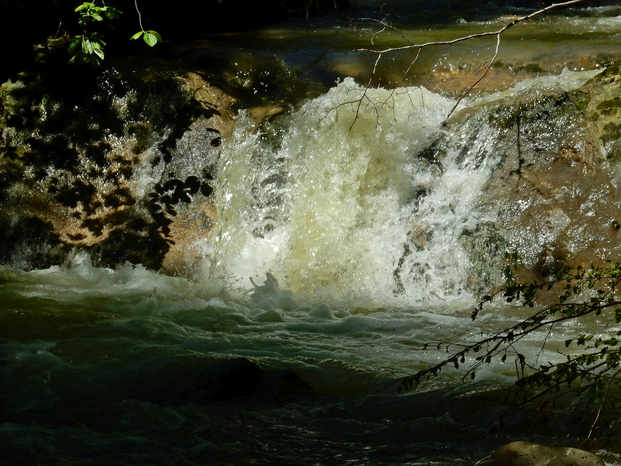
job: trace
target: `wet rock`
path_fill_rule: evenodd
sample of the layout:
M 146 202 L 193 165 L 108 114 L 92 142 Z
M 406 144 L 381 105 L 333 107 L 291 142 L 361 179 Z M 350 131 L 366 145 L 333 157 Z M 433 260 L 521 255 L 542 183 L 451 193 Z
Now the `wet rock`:
M 250 52 L 240 49 L 230 49 L 223 55 L 222 50 L 201 48 L 195 52 L 200 63 L 206 63 L 212 70 L 214 62 L 218 64 L 219 71 L 217 75 L 210 76 L 210 81 L 217 85 L 227 93 L 237 98 L 242 103 L 241 107 L 268 107 L 298 101 L 303 98 L 312 97 L 327 90 L 321 83 L 302 75 L 296 68 L 289 65 L 283 58 L 276 55 Z
M 180 82 L 183 90 L 189 94 L 197 102 L 204 108 L 214 114 L 210 119 L 211 125 L 224 137 L 229 137 L 234 127 L 232 106 L 237 102 L 237 100 L 206 81 L 201 75 L 195 72 L 189 72 L 177 78 Z
M 615 168 L 617 181 L 621 175 L 621 67 L 621 63 L 617 62 L 612 64 L 602 73 L 585 86 L 584 91 L 589 97 L 585 110 L 590 126 L 593 137 L 600 145 L 602 149 L 602 154 Z
M 23 217 L 14 222 L 0 216 L 0 263 L 12 263 L 24 269 L 44 268 L 61 263 L 68 251 L 63 245 L 58 235 L 53 232 L 52 225 L 36 217 Z
M 475 466 L 604 466 L 604 462 L 599 457 L 592 453 L 580 449 L 565 447 L 552 447 L 539 444 L 521 441 L 516 441 L 503 446 L 496 450 L 493 454 L 486 458 L 477 462 Z
M 610 225 L 621 207 L 621 194 L 617 188 L 619 169 L 614 155 L 621 136 L 615 129 L 621 122 L 621 112 L 616 104 L 621 97 L 621 81 L 617 64 L 604 71 L 581 86 L 577 76 L 566 71 L 555 78 L 548 78 L 544 87 L 535 92 L 526 85 L 479 100 L 478 104 L 455 115 L 447 124 L 448 134 L 435 143 L 437 153 L 448 150 L 462 150 L 465 160 L 478 164 L 493 162 L 491 173 L 479 201 L 478 210 L 494 220 L 482 228 L 463 232 L 462 243 L 473 259 L 472 273 L 474 289 L 496 286 L 492 281 L 499 280 L 505 251 L 516 251 L 524 268 L 525 279 L 548 279 L 564 264 L 571 265 L 601 263 L 604 259 L 619 260 L 621 256 L 617 230 Z M 494 238 L 493 243 L 502 247 L 487 247 L 490 243 L 486 238 Z M 497 272 L 485 273 L 486 268 Z M 451 135 L 462 135 L 452 140 Z
M 433 232 L 429 225 L 421 224 L 414 224 L 408 234 L 408 238 L 411 243 L 417 248 L 415 249 L 421 250 L 425 248 L 427 244 L 431 239 Z
M 217 220 L 217 213 L 212 203 L 208 201 L 193 204 L 191 209 L 184 210 L 177 215 L 170 224 L 170 237 L 173 238 L 173 242 L 168 249 L 162 263 L 162 269 L 169 274 L 186 276 L 192 274 L 200 264 L 203 253 L 203 249 L 207 244 L 207 237 Z
M 91 254 L 95 262 L 103 266 L 111 267 L 128 262 L 135 264 L 141 264 L 149 268 L 155 269 L 159 269 L 169 248 L 169 242 L 160 234 L 156 231 L 152 231 L 150 235 L 145 235 L 128 227 L 113 230 L 102 240 L 87 249 Z
M 267 105 L 265 106 L 257 106 L 253 107 L 248 110 L 249 116 L 254 120 L 257 125 L 272 118 L 273 117 L 282 113 L 286 110 L 282 105 Z
M 11 226 L 0 231 L 0 237 L 14 252 L 0 255 L 0 261 L 18 262 L 28 268 L 61 263 L 68 250 L 75 248 L 90 251 L 97 265 L 113 266 L 126 261 L 160 269 L 177 233 L 181 235 L 179 243 L 185 245 L 188 227 L 200 224 L 201 232 L 212 221 L 202 215 L 200 219 L 182 217 L 176 220 L 185 210 L 181 207 L 196 200 L 201 204 L 211 193 L 211 173 L 217 163 L 223 136 L 232 132 L 232 106 L 235 100 L 208 83 L 197 73 L 189 72 L 180 75 L 166 70 L 132 73 L 104 70 L 96 73 L 80 70 L 65 80 L 44 70 L 38 75 L 24 74 L 22 82 L 7 82 L 0 86 L 0 196 L 4 208 L 0 212 L 0 222 Z M 36 232 L 24 225 L 37 223 Z
M 503 281 L 503 269 L 505 258 L 505 253 L 509 248 L 509 244 L 505 238 L 499 234 L 495 224 L 491 223 L 481 223 L 473 230 L 464 232 L 462 239 L 462 245 L 471 258 L 472 267 L 467 279 L 468 288 L 481 295 L 487 294 L 492 287 Z

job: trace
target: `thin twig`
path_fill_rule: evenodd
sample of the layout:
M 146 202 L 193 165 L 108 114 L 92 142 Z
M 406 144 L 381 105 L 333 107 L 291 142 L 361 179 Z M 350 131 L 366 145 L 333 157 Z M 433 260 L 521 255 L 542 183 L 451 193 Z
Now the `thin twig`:
M 547 333 L 545 338 L 544 339 L 543 343 L 540 348 L 535 361 L 535 365 L 537 365 L 539 361 L 539 359 L 545 348 L 547 342 L 551 334 L 554 327 L 554 325 L 550 325 L 550 326 Z
M 498 55 L 501 39 L 501 33 L 497 34 L 497 39 L 495 51 L 493 56 L 481 75 L 467 90 L 462 93 L 453 106 L 447 115 L 445 121 L 451 116 L 465 97 L 469 95 L 472 90 L 486 77 L 490 70 Z
M 134 0 L 134 5 L 138 15 L 139 26 L 140 26 L 141 31 L 144 31 L 142 20 L 141 13 L 138 6 L 137 0 Z
M 351 132 L 358 118 L 359 113 L 362 102 L 362 101 L 366 96 L 366 94 L 369 88 L 369 85 L 367 85 L 364 90 L 363 94 L 357 102 L 357 104 L 353 121 L 349 128 L 349 132 Z
M 419 48 L 414 59 L 409 65 L 404 74 L 404 79 L 406 78 L 414 64 L 417 62 L 422 50 L 422 48 Z
M 373 34 L 371 38 L 371 44 L 374 45 L 374 41 L 375 37 L 376 37 L 387 29 L 390 29 L 398 33 L 404 40 L 406 42 L 413 44 L 403 31 L 396 27 L 382 20 L 379 20 L 375 18 L 359 18 L 360 21 L 366 21 L 375 22 L 381 25 L 382 29 Z

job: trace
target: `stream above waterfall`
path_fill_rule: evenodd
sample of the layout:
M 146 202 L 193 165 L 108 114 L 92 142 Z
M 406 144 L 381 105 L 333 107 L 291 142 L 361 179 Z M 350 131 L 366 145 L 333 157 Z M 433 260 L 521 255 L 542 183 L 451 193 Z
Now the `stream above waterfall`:
M 496 40 L 494 36 L 455 44 L 426 47 L 412 65 L 417 50 L 408 49 L 384 54 L 375 67 L 376 55 L 365 50 L 379 50 L 407 45 L 450 40 L 467 35 L 497 30 L 513 18 L 533 11 L 527 8 L 490 8 L 491 4 L 463 17 L 451 17 L 448 22 L 444 11 L 437 11 L 422 24 L 417 6 L 407 7 L 396 15 L 381 17 L 352 17 L 345 26 L 342 21 L 335 24 L 326 20 L 263 29 L 259 31 L 218 34 L 205 34 L 204 38 L 184 44 L 175 51 L 179 60 L 206 68 L 227 68 L 233 77 L 258 95 L 269 80 L 269 70 L 263 84 L 253 85 L 249 78 L 253 69 L 275 58 L 282 60 L 296 70 L 296 78 L 331 86 L 335 80 L 351 75 L 364 85 L 372 78 L 372 83 L 386 88 L 422 85 L 435 92 L 456 97 L 477 79 L 494 54 Z M 559 74 L 564 67 L 573 70 L 592 69 L 602 65 L 620 53 L 619 36 L 621 30 L 620 7 L 612 3 L 606 6 L 560 9 L 509 29 L 502 37 L 499 55 L 489 75 L 473 91 L 474 95 L 511 86 L 519 80 L 544 74 Z M 317 92 L 316 84 L 297 90 L 300 97 Z M 272 90 L 272 97 L 277 101 L 279 92 Z
M 488 77 L 447 120 L 459 94 L 477 77 L 493 52 L 493 40 L 425 51 L 409 75 L 402 73 L 413 57 L 407 53 L 384 57 L 367 89 L 374 56 L 352 50 L 367 47 L 377 23 L 357 20 L 340 28 L 318 22 L 243 33 L 215 34 L 169 48 L 169 59 L 188 72 L 166 82 L 147 66 L 135 72 L 147 87 L 137 90 L 110 70 L 98 77 L 102 95 L 109 95 L 114 131 L 88 121 L 88 131 L 103 133 L 80 154 L 79 143 L 70 139 L 73 161 L 25 168 L 8 186 L 0 184 L 4 226 L 14 242 L 0 251 L 0 362 L 0 444 L 15 464 L 404 464 L 471 465 L 503 443 L 517 439 L 576 446 L 586 437 L 598 410 L 589 400 L 561 393 L 554 404 L 516 408 L 509 398 L 517 369 L 513 359 L 482 365 L 474 381 L 463 380 L 463 371 L 451 368 L 404 393 L 398 381 L 446 358 L 456 349 L 516 323 L 531 311 L 496 298 L 473 322 L 472 311 L 484 294 L 502 284 L 506 253 L 517 253 L 528 277 L 549 280 L 559 263 L 586 264 L 621 257 L 618 235 L 620 212 L 617 78 L 612 60 L 621 56 L 621 8 L 614 5 L 564 10 L 512 29 L 503 39 L 501 52 Z M 604 314 L 543 329 L 520 342 L 519 351 L 535 364 L 565 360 L 565 341 L 587 332 L 603 336 L 621 329 Z M 437 24 L 399 23 L 400 30 L 376 35 L 375 47 L 396 46 L 404 33 L 413 42 L 440 40 L 499 27 L 503 16 L 526 11 L 518 8 Z M 619 420 L 603 416 L 601 442 L 592 444 L 610 466 L 621 464 Z M 205 79 L 221 67 L 216 83 L 229 93 L 221 107 L 206 105 L 199 93 L 217 94 Z M 41 101 L 39 121 L 46 131 L 57 131 L 53 105 Z M 190 106 L 175 87 L 180 83 L 195 96 Z M 21 91 L 28 86 L 17 82 L 2 88 Z

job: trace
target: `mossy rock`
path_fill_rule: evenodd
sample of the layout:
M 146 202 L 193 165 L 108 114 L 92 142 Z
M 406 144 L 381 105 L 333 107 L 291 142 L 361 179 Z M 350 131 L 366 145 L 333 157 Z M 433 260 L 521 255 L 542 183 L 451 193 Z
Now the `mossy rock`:
M 460 242 L 471 258 L 472 292 L 503 282 L 498 270 L 502 270 L 504 252 L 509 249 L 517 251 L 526 271 L 538 279 L 546 279 L 555 274 L 560 264 L 581 265 L 601 262 L 601 251 L 606 251 L 612 261 L 621 257 L 617 231 L 610 222 L 618 217 L 619 200 L 616 163 L 621 160 L 621 78 L 618 65 L 614 64 L 576 89 L 570 90 L 568 83 L 579 82 L 573 74 L 559 80 L 556 90 L 551 87 L 532 92 L 531 87 L 481 98 L 478 104 L 455 114 L 446 124 L 446 131 L 437 145 L 443 151 L 433 150 L 443 164 L 446 154 L 456 151 L 460 154 L 456 161 L 461 164 L 462 153 L 469 157 L 469 163 L 476 164 L 480 160 L 495 164 L 484 188 L 477 207 L 495 219 L 493 223 L 465 233 Z
M 572 92 L 564 92 L 560 94 L 555 94 L 543 95 L 533 100 L 531 96 L 524 96 L 497 104 L 495 108 L 489 113 L 488 122 L 494 127 L 501 129 L 506 129 L 515 127 L 519 120 L 525 123 L 530 121 L 545 120 L 552 121 L 566 116 L 573 117 L 581 117 L 588 105 L 589 99 L 586 93 L 579 91 Z

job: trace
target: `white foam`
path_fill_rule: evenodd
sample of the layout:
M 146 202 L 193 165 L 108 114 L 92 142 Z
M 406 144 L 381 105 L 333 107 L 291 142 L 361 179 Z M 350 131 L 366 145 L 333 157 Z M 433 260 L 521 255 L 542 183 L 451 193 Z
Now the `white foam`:
M 259 135 L 250 131 L 250 122 L 242 113 L 233 140 L 224 145 L 220 161 L 216 194 L 218 225 L 203 270 L 205 281 L 223 280 L 233 287 L 252 290 L 251 279 L 260 284 L 270 271 L 281 286 L 300 294 L 377 303 L 445 301 L 462 295 L 468 258 L 458 242 L 461 232 L 477 221 L 473 206 L 490 171 L 491 162 L 473 163 L 477 153 L 449 153 L 442 174 L 438 166 L 418 155 L 442 132 L 441 124 L 455 101 L 417 87 L 394 90 L 374 89 L 365 90 L 350 79 L 345 79 L 326 94 L 310 101 L 292 114 L 279 148 L 274 149 Z M 431 238 L 421 251 L 404 251 L 414 229 L 427 229 Z M 477 143 L 484 145 L 493 137 L 483 133 Z M 398 293 L 396 280 L 401 281 L 403 289 Z
M 469 103 L 478 105 L 498 101 L 505 98 L 529 93 L 533 94 L 540 93 L 568 92 L 578 88 L 583 85 L 589 80 L 601 73 L 604 69 L 600 69 L 581 71 L 570 71 L 565 67 L 559 75 L 546 75 L 528 79 L 521 80 L 512 87 L 486 96 L 470 99 Z

